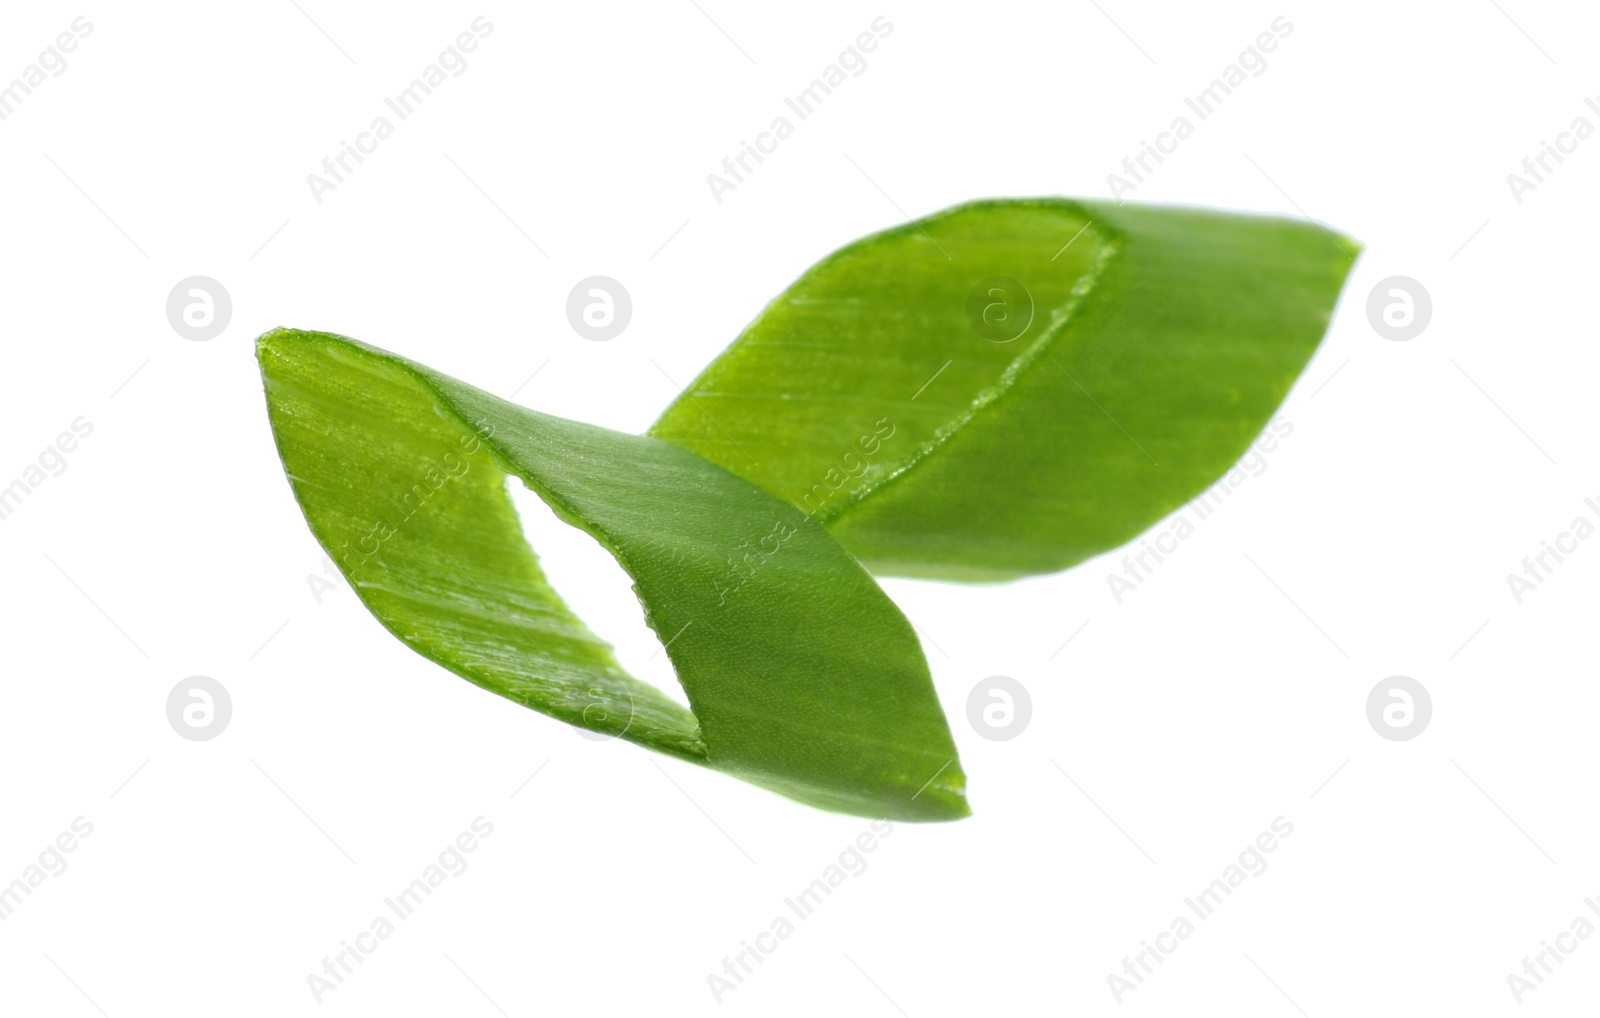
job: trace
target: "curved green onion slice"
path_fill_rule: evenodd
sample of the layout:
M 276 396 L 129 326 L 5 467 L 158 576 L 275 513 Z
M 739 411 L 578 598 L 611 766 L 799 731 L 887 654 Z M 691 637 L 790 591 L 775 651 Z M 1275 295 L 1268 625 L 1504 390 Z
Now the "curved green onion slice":
M 1358 246 L 1308 221 L 1182 207 L 1058 199 L 982 201 L 964 205 L 855 241 L 818 262 L 770 304 L 658 419 L 649 434 L 685 447 L 789 501 L 823 524 L 875 573 L 957 580 L 1000 580 L 1060 570 L 1125 543 L 1205 489 L 1234 464 L 1264 427 L 1318 346 Z M 895 430 L 880 446 L 861 440 L 879 421 Z
M 965 817 L 964 777 L 913 628 L 867 573 L 825 530 L 789 504 L 676 445 L 539 414 L 379 349 L 330 334 L 279 330 L 257 340 L 272 430 L 294 493 L 312 531 L 377 620 L 415 651 L 490 691 L 564 721 L 713 768 L 823 809 L 906 821 Z M 574 616 L 542 575 L 504 486 L 504 476 L 516 476 L 564 521 L 596 538 L 630 576 L 647 622 L 663 642 L 692 709 L 623 671 L 607 645 Z

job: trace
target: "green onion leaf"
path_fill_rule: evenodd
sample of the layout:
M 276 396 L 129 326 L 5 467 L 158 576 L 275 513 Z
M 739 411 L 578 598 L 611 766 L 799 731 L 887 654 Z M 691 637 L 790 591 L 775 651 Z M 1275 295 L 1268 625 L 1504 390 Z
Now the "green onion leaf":
M 1183 207 L 1056 199 L 983 201 L 964 205 L 859 240 L 823 259 L 772 302 L 655 423 L 649 434 L 693 451 L 800 507 L 878 574 L 983 582 L 1056 571 L 1125 543 L 1205 489 L 1234 464 L 1264 427 L 1319 344 L 1358 246 L 1310 222 Z
M 539 414 L 374 347 L 325 333 L 277 330 L 257 340 L 271 428 L 293 492 L 312 531 L 376 619 L 415 651 L 492 692 L 564 721 L 742 778 L 825 810 L 906 820 L 944 820 L 968 815 L 962 769 L 911 624 L 860 566 L 824 529 L 793 506 L 676 445 Z M 623 671 L 607 645 L 570 611 L 548 583 L 525 540 L 503 479 L 515 475 L 564 521 L 596 539 L 631 577 L 646 620 L 664 644 L 692 709 Z

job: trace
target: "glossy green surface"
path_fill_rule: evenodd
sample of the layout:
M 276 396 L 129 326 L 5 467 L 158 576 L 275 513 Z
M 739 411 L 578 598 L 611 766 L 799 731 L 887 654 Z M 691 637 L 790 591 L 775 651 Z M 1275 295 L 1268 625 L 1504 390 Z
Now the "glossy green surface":
M 819 521 L 875 573 L 959 580 L 1000 580 L 1060 570 L 1128 541 L 1224 475 L 1261 431 L 1318 346 L 1358 246 L 1309 222 L 1193 208 L 1054 199 L 973 202 L 864 238 L 826 257 L 774 300 L 655 423 L 649 434 L 693 451 L 785 499 Z
M 419 653 L 487 689 L 561 720 L 717 769 L 827 810 L 907 820 L 954 819 L 968 814 L 962 770 L 913 628 L 865 571 L 824 529 L 787 503 L 676 445 L 539 414 L 375 348 L 330 334 L 277 330 L 256 344 L 273 432 L 291 486 L 312 531 L 377 620 Z M 539 569 L 503 484 L 506 474 L 518 477 L 564 520 L 599 540 L 632 578 L 647 622 L 662 639 L 693 712 L 622 670 L 608 647 L 568 610 Z

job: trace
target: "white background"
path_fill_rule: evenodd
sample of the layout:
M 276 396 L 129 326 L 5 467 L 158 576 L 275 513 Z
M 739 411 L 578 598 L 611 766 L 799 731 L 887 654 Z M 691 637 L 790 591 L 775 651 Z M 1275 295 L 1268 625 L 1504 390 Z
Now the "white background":
M 79 815 L 94 831 L 0 927 L 0 1011 L 53 1015 L 742 1013 L 764 1015 L 1572 1013 L 1600 988 L 1600 937 L 1585 942 L 1519 1007 L 1505 979 L 1599 895 L 1593 624 L 1600 541 L 1588 541 L 1519 606 L 1505 580 L 1600 495 L 1594 460 L 1593 246 L 1600 140 L 1589 139 L 1519 205 L 1504 179 L 1600 95 L 1590 59 L 1596 12 L 1537 0 L 1440 4 L 886 4 L 441 4 L 268 0 L 244 5 L 8 4 L 0 33 L 0 80 L 18 73 L 80 14 L 94 31 L 0 126 L 3 486 L 81 415 L 95 431 L 0 527 L 4 638 L 0 883 L 12 881 Z M 1108 194 L 1106 179 L 1280 15 L 1294 33 L 1131 197 L 1315 216 L 1366 243 L 1323 347 L 1282 409 L 1293 436 L 1120 606 L 1104 580 L 1121 555 L 1001 588 L 885 582 L 919 628 L 968 774 L 974 817 L 952 825 L 902 826 L 720 1006 L 706 983 L 868 824 L 814 811 L 739 782 L 615 742 L 595 743 L 429 664 L 385 633 L 344 587 L 312 596 L 322 557 L 291 498 L 268 432 L 251 340 L 278 324 L 340 332 L 400 352 L 530 407 L 637 432 L 799 271 L 853 238 L 976 196 Z M 580 533 L 529 513 L 534 542 L 564 594 L 640 675 L 672 684 L 622 576 Z M 704 179 L 882 14 L 895 28 L 854 76 L 719 205 Z M 495 27 L 455 76 L 318 205 L 305 180 L 481 14 Z M 1118 1005 L 1106 979 L 1280 815 L 1295 831 L 1244 886 Z M 305 981 L 479 815 L 495 833 L 320 1006 Z M 613 342 L 581 340 L 563 311 L 572 284 L 593 273 L 617 277 L 633 294 L 633 323 Z M 168 690 L 190 675 L 213 676 L 232 693 L 233 721 L 211 742 L 181 740 L 165 719 Z M 1390 343 L 1368 325 L 1364 302 L 1375 281 L 1398 273 L 1425 284 L 1435 311 L 1420 338 Z M 194 273 L 215 277 L 232 293 L 233 321 L 214 341 L 188 342 L 166 322 L 167 292 Z M 1429 688 L 1435 715 L 1414 742 L 1382 740 L 1364 716 L 1369 689 L 1397 673 Z M 982 739 L 965 720 L 968 691 L 995 673 L 1026 684 L 1034 717 L 1013 742 Z

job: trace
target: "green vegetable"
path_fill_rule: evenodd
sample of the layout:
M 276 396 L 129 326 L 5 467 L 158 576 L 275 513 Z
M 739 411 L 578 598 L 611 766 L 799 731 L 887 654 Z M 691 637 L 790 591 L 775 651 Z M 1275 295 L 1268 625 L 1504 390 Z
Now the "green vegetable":
M 1062 569 L 1125 543 L 1208 487 L 1240 457 L 1264 426 L 1320 342 L 1358 246 L 1309 222 L 1181 207 L 1044 199 L 983 201 L 965 205 L 854 242 L 819 262 L 774 301 L 654 424 L 650 435 L 681 445 L 795 504 L 826 527 L 875 573 L 957 580 L 1001 580 Z M 880 421 L 893 426 L 893 438 L 878 444 L 861 440 Z
M 1214 482 L 1258 435 L 1318 345 L 1357 247 L 1311 223 L 1195 209 L 1047 199 L 975 202 L 860 240 L 825 258 L 775 300 L 640 438 L 530 411 L 392 354 L 329 334 L 277 330 L 257 341 L 273 434 L 309 527 L 380 622 L 416 651 L 489 690 L 567 722 L 726 772 L 823 809 L 916 821 L 967 816 L 963 773 L 914 631 L 851 553 L 879 573 L 961 580 L 998 580 L 1061 569 L 1124 543 Z M 675 668 L 691 710 L 628 674 L 544 580 L 503 484 L 506 474 L 519 478 L 566 522 L 595 537 L 620 563 Z
M 414 650 L 482 687 L 561 720 L 725 772 L 827 810 L 911 821 L 965 817 L 964 777 L 913 628 L 867 573 L 820 527 L 790 505 L 675 445 L 535 413 L 382 350 L 329 334 L 278 330 L 256 344 L 273 434 L 293 491 L 313 532 L 376 619 Z M 506 474 L 517 476 L 563 520 L 598 539 L 632 578 L 647 621 L 666 646 L 693 713 L 622 669 L 606 644 L 573 615 L 543 577 L 503 484 Z

